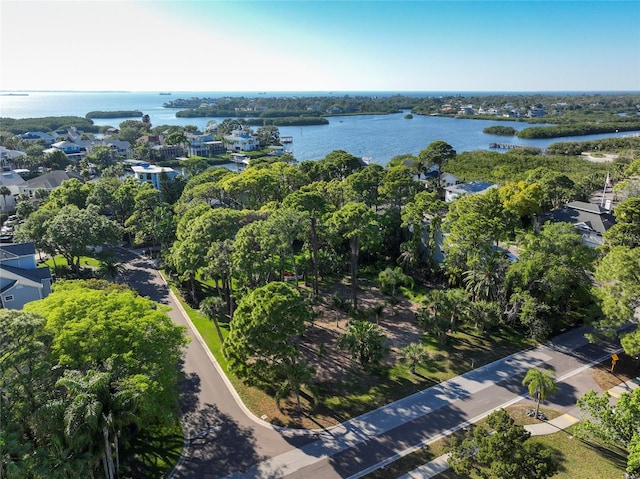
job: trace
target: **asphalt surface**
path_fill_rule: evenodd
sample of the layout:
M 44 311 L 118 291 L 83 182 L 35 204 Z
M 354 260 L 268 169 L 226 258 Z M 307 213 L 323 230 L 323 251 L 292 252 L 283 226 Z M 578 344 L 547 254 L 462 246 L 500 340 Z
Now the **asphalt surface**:
M 314 438 L 279 432 L 271 426 L 247 414 L 247 410 L 240 406 L 225 377 L 213 363 L 209 352 L 197 338 L 188 324 L 184 314 L 161 276 L 156 270 L 153 261 L 121 249 L 118 254 L 126 263 L 126 282 L 140 294 L 171 308 L 168 314 L 175 323 L 185 327 L 191 340 L 186 349 L 182 366 L 184 377 L 181 386 L 181 408 L 187 441 L 181 462 L 172 475 L 173 479 L 192 478 L 219 478 L 236 471 L 245 470 L 255 463 L 286 452 L 309 442 Z
M 127 264 L 127 282 L 144 296 L 169 306 L 171 320 L 186 327 L 191 340 L 184 357 L 181 405 L 187 440 L 181 461 L 173 472 L 171 478 L 303 478 L 310 479 L 356 478 L 375 468 L 377 464 L 415 445 L 428 443 L 486 415 L 496 408 L 522 400 L 526 391 L 520 382 L 530 367 L 551 369 L 560 383 L 560 390 L 549 405 L 569 413 L 575 412 L 575 403 L 583 393 L 594 387 L 588 368 L 592 364 L 619 349 L 619 344 L 590 345 L 584 337 L 584 330 L 573 331 L 556 338 L 553 342 L 509 357 L 478 369 L 326 430 L 301 432 L 275 428 L 253 416 L 242 404 L 208 351 L 188 324 L 185 316 L 151 261 L 128 252 L 122 252 Z

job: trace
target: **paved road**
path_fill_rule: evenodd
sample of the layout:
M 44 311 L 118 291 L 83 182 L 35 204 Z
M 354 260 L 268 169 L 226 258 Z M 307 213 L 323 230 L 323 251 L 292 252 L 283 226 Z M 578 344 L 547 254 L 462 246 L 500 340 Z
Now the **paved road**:
M 182 367 L 185 378 L 182 384 L 181 406 L 186 432 L 192 438 L 185 452 L 184 457 L 172 477 L 176 479 L 188 478 L 217 479 L 233 472 L 246 469 L 255 463 L 283 453 L 312 441 L 312 437 L 281 433 L 265 422 L 257 420 L 241 407 L 234 396 L 235 391 L 227 385 L 225 376 L 215 367 L 209 352 L 193 334 L 180 307 L 162 278 L 156 270 L 152 261 L 121 249 L 118 253 L 126 263 L 126 282 L 142 295 L 170 307 L 169 315 L 174 322 L 186 327 L 191 341 L 186 350 Z
M 556 407 L 571 410 L 579 396 L 593 386 L 586 371 L 590 364 L 618 349 L 618 345 L 595 346 L 587 343 L 581 330 L 570 332 L 545 345 L 509 357 L 478 369 L 317 434 L 278 430 L 255 418 L 238 402 L 234 392 L 204 346 L 198 340 L 194 332 L 188 329 L 192 340 L 186 352 L 183 368 L 186 378 L 183 384 L 182 407 L 186 429 L 191 438 L 183 458 L 172 478 L 306 478 L 331 479 L 360 477 L 362 472 L 416 444 L 429 442 L 485 415 L 495 408 L 521 400 L 524 389 L 520 381 L 530 367 L 544 367 L 552 370 L 561 381 L 561 389 L 554 399 Z M 128 282 L 142 294 L 171 307 L 170 315 L 176 323 L 188 326 L 180 307 L 154 268 L 151 261 L 127 253 Z

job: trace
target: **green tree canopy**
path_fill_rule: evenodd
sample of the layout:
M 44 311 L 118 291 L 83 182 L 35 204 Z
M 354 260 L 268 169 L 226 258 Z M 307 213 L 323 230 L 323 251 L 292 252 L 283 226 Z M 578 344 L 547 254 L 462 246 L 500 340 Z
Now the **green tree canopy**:
M 29 303 L 24 308 L 26 312 L 38 314 L 46 318 L 46 328 L 53 336 L 51 350 L 59 365 L 66 369 L 85 370 L 92 367 L 102 371 L 109 371 L 119 380 L 134 379 L 141 384 L 141 414 L 153 423 L 168 421 L 167 413 L 175 410 L 177 392 L 178 364 L 186 341 L 183 328 L 174 325 L 163 307 L 138 295 L 124 286 L 105 282 L 59 281 L 50 295 L 45 299 Z
M 230 331 L 224 346 L 224 354 L 228 358 L 230 370 L 240 378 L 245 380 L 249 383 L 265 387 L 274 385 L 287 375 L 286 370 L 290 365 L 298 362 L 300 357 L 298 342 L 305 329 L 305 322 L 311 318 L 310 313 L 296 288 L 284 282 L 272 282 L 251 292 L 241 299 L 230 323 Z
M 438 140 L 429 144 L 426 148 L 419 152 L 418 159 L 421 165 L 423 165 L 423 173 L 425 166 L 428 170 L 428 165 L 435 164 L 441 169 L 447 162 L 456 158 L 456 151 L 449 144 L 442 140 Z
M 488 416 L 487 421 L 488 428 L 481 426 L 476 426 L 466 432 L 461 440 L 456 438 L 452 439 L 451 454 L 448 462 L 451 468 L 458 474 L 468 475 L 475 473 L 480 477 L 544 479 L 551 477 L 558 471 L 559 465 L 552 452 L 540 443 L 529 441 L 530 433 L 522 426 L 516 425 L 513 419 L 504 410 L 499 409 Z
M 96 206 L 90 205 L 85 209 L 79 209 L 72 204 L 61 209 L 48 223 L 46 236 L 51 247 L 64 256 L 69 265 L 74 265 L 77 271 L 80 267 L 80 256 L 85 255 L 89 246 L 99 246 L 107 244 L 115 244 L 122 239 L 123 230 L 119 225 L 100 214 Z
M 376 233 L 377 222 L 375 213 L 363 203 L 355 203 L 351 202 L 346 204 L 344 207 L 334 213 L 329 219 L 329 227 L 343 238 L 348 240 L 350 244 L 351 258 L 351 276 L 353 309 L 357 309 L 357 277 L 358 259 L 361 242 L 365 241 Z

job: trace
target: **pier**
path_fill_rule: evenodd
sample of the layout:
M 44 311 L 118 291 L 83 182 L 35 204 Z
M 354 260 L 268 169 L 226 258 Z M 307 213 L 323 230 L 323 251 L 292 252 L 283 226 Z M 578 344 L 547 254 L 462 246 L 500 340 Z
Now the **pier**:
M 514 149 L 522 149 L 527 150 L 538 153 L 545 154 L 547 153 L 547 149 L 543 148 L 530 146 L 520 145 L 508 143 L 498 143 L 494 142 L 488 146 L 492 149 L 505 149 L 509 150 Z

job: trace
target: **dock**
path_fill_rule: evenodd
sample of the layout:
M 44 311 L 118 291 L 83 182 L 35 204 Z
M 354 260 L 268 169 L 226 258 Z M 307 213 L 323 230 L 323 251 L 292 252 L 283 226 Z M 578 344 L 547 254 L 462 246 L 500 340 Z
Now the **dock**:
M 546 154 L 548 149 L 544 148 L 522 145 L 507 143 L 499 143 L 493 142 L 495 143 L 490 143 L 489 148 L 494 149 L 505 149 L 509 150 L 516 149 L 522 149 L 527 150 L 538 153 Z

